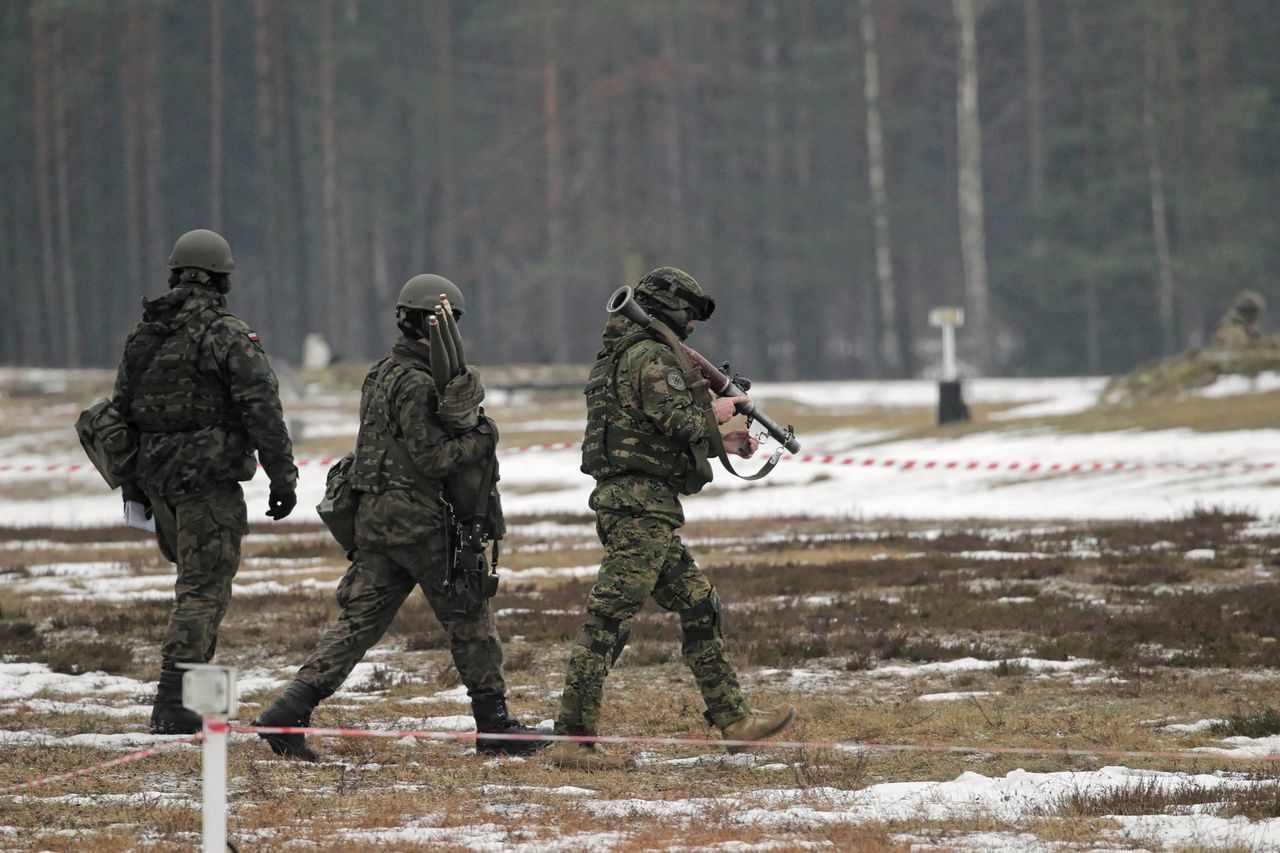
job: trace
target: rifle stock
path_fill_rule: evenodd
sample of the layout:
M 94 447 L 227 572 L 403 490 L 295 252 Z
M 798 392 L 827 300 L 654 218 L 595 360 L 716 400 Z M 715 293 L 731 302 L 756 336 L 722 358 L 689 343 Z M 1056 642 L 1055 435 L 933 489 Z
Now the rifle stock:
M 757 422 L 777 441 L 791 453 L 798 453 L 801 447 L 791 427 L 783 428 L 767 415 L 753 399 L 736 405 L 737 412 Z M 697 366 L 707 380 L 713 392 L 718 396 L 748 396 L 733 381 L 697 351 L 681 343 L 681 347 L 688 359 Z M 632 289 L 627 285 L 613 292 L 607 304 L 607 309 L 610 314 L 620 313 L 642 328 L 648 328 L 654 321 L 634 299 Z

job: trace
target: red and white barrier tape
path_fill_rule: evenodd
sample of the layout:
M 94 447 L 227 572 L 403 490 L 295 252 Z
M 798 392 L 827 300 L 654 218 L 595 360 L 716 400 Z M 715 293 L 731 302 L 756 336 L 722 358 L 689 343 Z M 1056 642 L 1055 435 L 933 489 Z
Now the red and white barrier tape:
M 455 740 L 564 741 L 588 743 L 681 746 L 694 746 L 799 749 L 839 749 L 851 751 L 1014 755 L 1035 756 L 1126 758 L 1162 758 L 1180 760 L 1224 759 L 1230 761 L 1249 761 L 1280 762 L 1280 752 L 1261 756 L 1179 750 L 1121 750 L 1033 747 L 977 746 L 946 744 L 891 744 L 856 741 L 754 741 L 690 738 L 616 736 L 584 736 L 529 734 L 493 734 L 469 732 L 440 732 L 405 730 L 378 730 L 302 727 L 231 726 L 232 732 L 262 734 L 298 734 L 325 737 L 350 737 L 404 739 Z
M 802 454 L 784 454 L 781 459 L 799 464 L 828 465 L 847 468 L 894 469 L 905 471 L 948 471 L 993 472 L 1024 474 L 1074 474 L 1147 471 L 1267 471 L 1280 467 L 1280 462 L 1242 462 L 1238 461 L 1204 462 L 1121 461 L 1105 462 L 1051 462 L 926 459 L 806 453 Z M 44 464 L 0 464 L 0 474 L 49 474 L 95 472 L 93 466 L 87 463 Z M 503 448 L 502 455 L 570 450 L 580 447 L 580 442 L 551 442 L 542 444 Z M 337 458 L 303 458 L 295 461 L 301 469 L 328 469 Z M 759 454 L 760 459 L 768 456 L 768 452 Z
M 832 749 L 884 753 L 980 754 L 1049 757 L 1128 759 L 1158 758 L 1187 761 L 1223 760 L 1229 762 L 1280 762 L 1280 753 L 1257 755 L 1181 750 L 1121 750 L 1041 747 L 981 746 L 946 744 L 893 744 L 857 741 L 786 741 L 780 740 L 752 741 L 691 738 L 618 736 L 585 736 L 526 734 L 509 734 L 407 730 L 378 730 L 308 727 L 226 726 L 230 731 L 243 734 L 292 734 L 325 737 L 345 737 L 395 739 L 420 739 L 440 741 L 474 741 L 480 738 L 499 741 L 562 741 L 624 745 L 724 747 L 791 749 Z M 138 761 L 165 751 L 200 742 L 204 734 L 195 734 L 82 768 L 0 788 L 0 796 L 80 777 L 104 769 Z
M 89 766 L 70 771 L 7 786 L 0 789 L 0 795 L 9 794 L 79 777 L 101 770 L 142 760 L 151 756 L 183 746 L 199 742 L 203 737 L 202 732 L 187 737 L 154 745 L 145 749 Z

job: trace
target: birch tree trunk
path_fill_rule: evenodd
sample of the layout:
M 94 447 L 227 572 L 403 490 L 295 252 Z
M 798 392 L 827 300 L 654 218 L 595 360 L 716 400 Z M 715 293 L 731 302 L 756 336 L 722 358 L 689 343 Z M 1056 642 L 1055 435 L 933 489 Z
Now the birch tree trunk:
M 1171 256 L 1164 173 L 1159 142 L 1159 132 L 1155 103 L 1155 91 L 1159 73 L 1154 32 L 1156 10 L 1149 0 L 1144 8 L 1142 98 L 1142 117 L 1147 165 L 1153 233 L 1157 264 L 1157 301 L 1162 353 L 1172 353 L 1176 347 L 1176 337 L 1174 308 L 1177 291 Z
M 979 84 L 976 33 L 976 0 L 952 0 L 959 31 L 959 68 L 957 110 L 958 145 L 958 187 L 961 252 L 968 314 L 967 325 L 976 344 L 978 363 L 985 372 L 993 368 L 985 235 L 981 129 L 979 113 Z
M 861 27 L 864 66 L 863 87 L 866 117 L 866 138 L 868 154 L 868 182 L 870 187 L 874 240 L 875 267 L 878 301 L 879 357 L 882 369 L 891 375 L 901 375 L 904 361 L 898 331 L 898 309 L 893 267 L 882 118 L 880 102 L 880 65 L 875 14 L 875 0 L 862 0 Z

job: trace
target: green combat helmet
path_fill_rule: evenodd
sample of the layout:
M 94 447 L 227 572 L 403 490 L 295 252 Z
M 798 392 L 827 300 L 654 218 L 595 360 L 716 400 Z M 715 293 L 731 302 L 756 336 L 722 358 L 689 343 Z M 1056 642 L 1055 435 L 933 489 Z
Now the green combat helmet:
M 188 268 L 200 269 L 211 273 L 228 274 L 232 272 L 235 266 L 230 247 L 226 240 L 215 232 L 204 229 L 196 229 L 183 234 L 175 243 L 168 261 L 168 269 L 173 270 Z
M 715 309 L 715 301 L 706 295 L 696 280 L 686 272 L 674 267 L 660 267 L 650 272 L 641 279 L 635 292 L 642 302 L 650 302 L 650 307 L 660 310 L 654 302 L 673 312 L 687 311 L 690 319 L 701 321 L 709 319 Z
M 1249 319 L 1257 317 L 1265 311 L 1265 300 L 1262 295 L 1252 290 L 1244 290 L 1237 295 L 1234 304 L 1234 309 Z
M 439 302 L 441 293 L 446 295 L 456 317 L 465 313 L 465 300 L 461 291 L 452 281 L 435 274 L 420 274 L 409 279 L 402 288 L 397 305 L 397 313 L 411 310 L 432 311 Z

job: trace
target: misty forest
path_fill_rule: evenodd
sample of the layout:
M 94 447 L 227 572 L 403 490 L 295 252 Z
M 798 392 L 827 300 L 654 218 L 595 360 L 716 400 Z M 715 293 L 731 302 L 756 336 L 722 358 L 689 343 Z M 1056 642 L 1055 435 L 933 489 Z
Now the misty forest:
M 235 0 L 8 0 L 0 5 L 0 293 L 0 364 L 110 367 L 144 297 L 165 290 L 167 253 L 178 234 L 203 226 L 225 234 L 237 258 L 229 305 L 260 332 L 273 358 L 297 363 L 307 333 L 321 333 L 342 359 L 367 360 L 386 351 L 399 285 L 416 272 L 441 272 L 469 295 L 463 332 L 480 363 L 585 363 L 596 349 L 608 292 L 661 264 L 688 269 L 720 305 L 694 340 L 703 351 L 770 378 L 899 377 L 926 374 L 938 359 L 930 308 L 963 305 L 960 353 L 970 375 L 1110 374 L 1201 342 L 1241 288 L 1272 295 L 1280 245 L 1280 7 L 1271 0 Z

